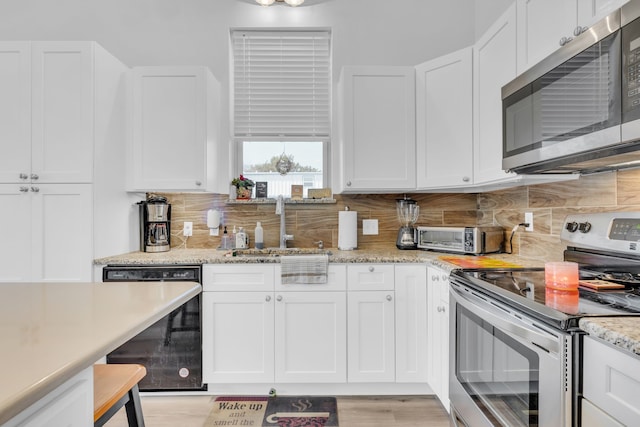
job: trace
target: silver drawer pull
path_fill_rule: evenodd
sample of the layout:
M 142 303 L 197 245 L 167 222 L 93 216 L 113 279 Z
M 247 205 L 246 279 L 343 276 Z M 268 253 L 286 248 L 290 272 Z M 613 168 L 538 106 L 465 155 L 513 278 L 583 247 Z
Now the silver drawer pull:
M 371 266 L 368 268 L 369 272 L 374 272 L 375 268 L 372 266 Z

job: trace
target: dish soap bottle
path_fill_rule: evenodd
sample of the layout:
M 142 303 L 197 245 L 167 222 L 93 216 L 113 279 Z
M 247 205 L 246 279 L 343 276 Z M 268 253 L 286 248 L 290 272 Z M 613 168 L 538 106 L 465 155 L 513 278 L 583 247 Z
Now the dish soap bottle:
M 239 227 L 239 229 L 237 233 L 236 234 L 236 249 L 244 249 L 248 248 L 248 242 L 247 235 L 244 230 L 243 227 Z
M 256 249 L 262 249 L 264 248 L 263 235 L 263 229 L 260 221 L 258 221 L 255 228 L 255 235 L 254 240 Z

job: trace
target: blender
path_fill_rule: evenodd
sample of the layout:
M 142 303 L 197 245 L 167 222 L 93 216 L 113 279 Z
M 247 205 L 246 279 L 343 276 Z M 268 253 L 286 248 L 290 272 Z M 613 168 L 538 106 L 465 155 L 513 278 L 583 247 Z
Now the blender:
M 396 208 L 398 219 L 401 225 L 397 237 L 396 245 L 398 249 L 417 249 L 416 228 L 413 226 L 418 219 L 419 211 L 419 207 L 416 202 L 405 195 L 403 199 L 396 199 Z

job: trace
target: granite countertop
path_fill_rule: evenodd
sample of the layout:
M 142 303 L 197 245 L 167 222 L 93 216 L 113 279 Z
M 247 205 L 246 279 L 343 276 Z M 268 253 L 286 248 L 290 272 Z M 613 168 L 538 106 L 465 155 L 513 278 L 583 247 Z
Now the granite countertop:
M 278 263 L 280 258 L 276 255 L 283 253 L 278 249 L 270 249 L 260 250 L 252 249 L 235 251 L 236 256 L 232 256 L 231 251 L 226 251 L 214 249 L 172 249 L 171 251 L 159 253 L 133 252 L 94 260 L 95 265 L 106 265 L 110 264 L 121 265 L 174 264 L 210 264 L 233 263 Z M 287 254 L 307 254 L 328 253 L 330 263 L 428 263 L 448 271 L 460 266 L 444 260 L 443 257 L 455 257 L 465 260 L 476 260 L 480 258 L 476 256 L 447 254 L 439 252 L 416 250 L 400 250 L 392 248 L 344 251 L 332 248 L 320 250 L 311 248 L 291 251 Z M 507 254 L 489 254 L 481 258 L 506 262 L 528 267 L 533 266 L 543 266 L 543 262 Z
M 74 376 L 194 296 L 201 292 L 201 286 L 193 282 L 153 282 L 140 287 L 138 283 L 124 282 L 114 282 L 107 285 L 100 283 L 3 283 L 0 287 L 0 368 L 2 383 L 0 390 L 0 425 L 9 420 Z
M 580 320 L 579 324 L 581 329 L 593 336 L 634 354 L 640 357 L 640 317 L 623 317 L 606 317 L 584 318 Z

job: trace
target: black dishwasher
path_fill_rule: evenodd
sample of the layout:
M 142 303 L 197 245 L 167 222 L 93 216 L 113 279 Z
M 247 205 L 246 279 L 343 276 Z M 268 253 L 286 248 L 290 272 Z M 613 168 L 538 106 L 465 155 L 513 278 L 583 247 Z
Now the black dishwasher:
M 193 298 L 112 352 L 107 355 L 107 363 L 137 363 L 146 366 L 147 374 L 139 384 L 140 391 L 205 391 L 207 387 L 202 380 L 201 295 Z M 144 286 L 144 282 L 157 281 L 191 281 L 201 283 L 201 265 L 108 265 L 103 268 L 103 282 L 141 282 L 139 286 Z

